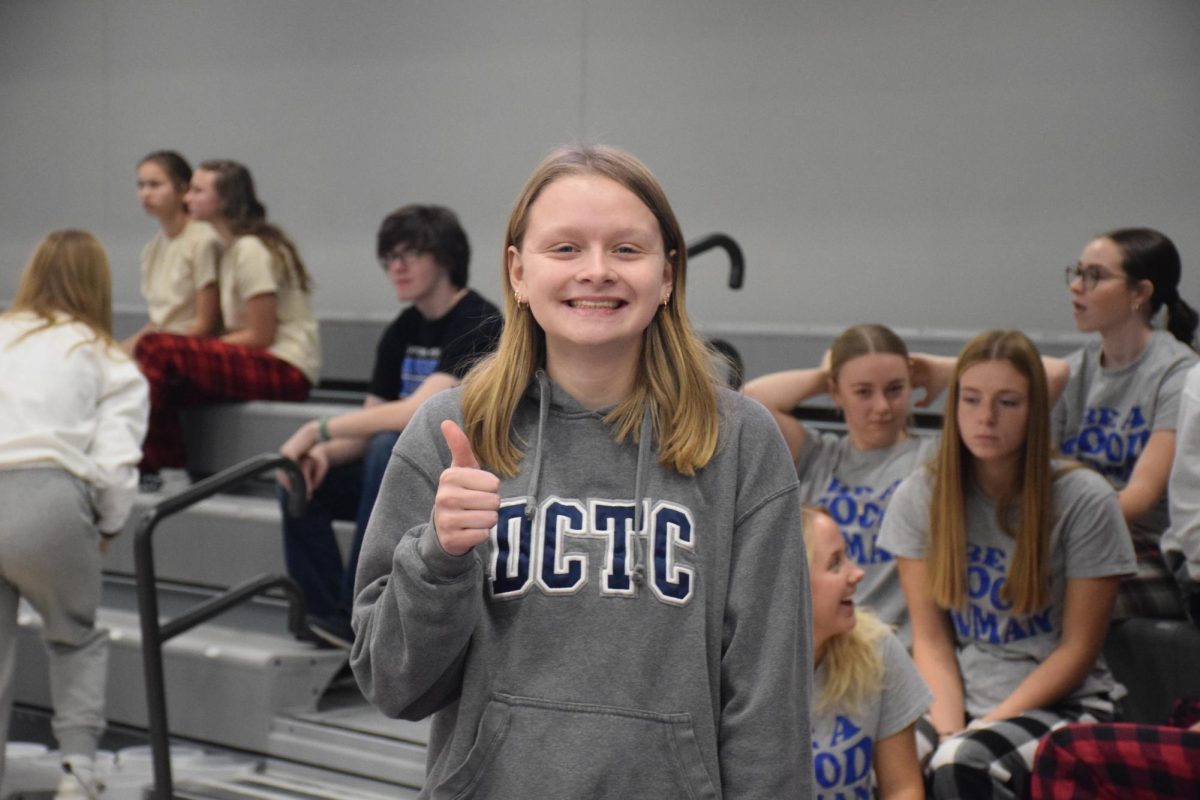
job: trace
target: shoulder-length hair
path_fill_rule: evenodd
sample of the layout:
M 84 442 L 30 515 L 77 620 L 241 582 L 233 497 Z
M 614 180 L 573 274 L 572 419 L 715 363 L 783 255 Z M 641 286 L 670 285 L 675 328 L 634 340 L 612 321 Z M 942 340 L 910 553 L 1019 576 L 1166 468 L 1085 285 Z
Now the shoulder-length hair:
M 965 606 L 967 578 L 965 499 L 970 484 L 973 459 L 962 440 L 958 419 L 961 375 L 973 365 L 998 359 L 1007 362 L 1028 380 L 1028 418 L 1018 470 L 1008 496 L 996 499 L 999 526 L 1015 538 L 1016 547 L 1007 582 L 1001 593 L 1017 614 L 1028 614 L 1043 608 L 1049 600 L 1047 580 L 1049 538 L 1051 527 L 1051 487 L 1054 480 L 1049 422 L 1049 396 L 1044 368 L 1036 347 L 1021 331 L 993 330 L 979 334 L 964 347 L 958 358 L 948 391 L 940 447 L 935 463 L 930 515 L 929 571 L 933 598 L 941 607 L 960 609 Z M 1020 511 L 1016 532 L 1012 532 L 1009 517 L 1014 504 Z
M 531 208 L 544 189 L 556 180 L 573 175 L 597 175 L 613 180 L 636 195 L 657 218 L 666 254 L 673 268 L 673 293 L 649 324 L 643 340 L 640 364 L 633 391 L 606 416 L 618 441 L 638 440 L 643 409 L 649 405 L 661 466 L 689 476 L 710 461 L 717 447 L 718 427 L 715 374 L 705 348 L 693 330 L 685 309 L 686 247 L 678 221 L 658 181 L 644 164 L 622 150 L 604 146 L 560 148 L 540 162 L 516 200 L 507 227 L 501 261 L 501 283 L 505 296 L 505 323 L 497 351 L 478 365 L 465 379 L 462 404 L 467 434 L 481 462 L 501 474 L 515 476 L 522 454 L 509 435 L 512 419 L 521 398 L 546 356 L 544 333 L 530 312 L 515 301 L 507 267 L 508 247 L 521 248 Z
M 816 708 L 820 711 L 840 708 L 852 712 L 860 710 L 864 699 L 880 689 L 884 679 L 884 665 L 878 644 L 890 632 L 891 628 L 872 613 L 856 607 L 856 623 L 850 631 L 833 636 L 827 641 L 824 659 L 826 680 L 821 694 L 816 700 Z M 802 531 L 808 563 L 812 565 L 815 536 L 813 518 L 818 515 L 827 515 L 826 509 L 802 503 Z
M 245 166 L 235 160 L 206 160 L 196 168 L 214 173 L 215 177 L 214 187 L 221 202 L 220 215 L 235 237 L 251 235 L 260 239 L 270 252 L 284 281 L 294 281 L 301 290 L 307 292 L 310 287 L 309 275 L 294 243 L 279 227 L 268 222 L 266 207 L 257 198 L 253 177 Z
M 92 330 L 98 343 L 115 344 L 112 334 L 112 286 L 110 265 L 105 250 L 92 234 L 84 230 L 66 229 L 51 232 L 37 247 L 23 272 L 12 306 L 6 313 L 28 312 L 41 318 L 43 323 L 25 334 L 21 338 L 61 323 L 72 321 L 82 323 Z

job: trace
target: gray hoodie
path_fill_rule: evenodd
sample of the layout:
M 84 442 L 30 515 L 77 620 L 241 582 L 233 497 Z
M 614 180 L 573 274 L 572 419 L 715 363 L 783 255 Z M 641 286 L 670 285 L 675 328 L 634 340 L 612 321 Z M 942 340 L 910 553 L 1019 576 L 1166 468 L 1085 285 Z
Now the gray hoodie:
M 398 441 L 366 534 L 357 575 L 352 666 L 363 691 L 385 714 L 412 719 L 434 714 L 423 798 L 761 798 L 810 797 L 813 789 L 809 713 L 811 666 L 809 594 L 795 472 L 776 425 L 761 405 L 720 389 L 720 440 L 715 458 L 691 479 L 658 466 L 645 416 L 640 444 L 616 442 L 601 413 L 589 411 L 540 373 L 514 414 L 514 440 L 526 448 L 518 476 L 501 480 L 501 519 L 489 540 L 462 557 L 444 553 L 429 519 L 439 479 L 451 459 L 438 425 L 447 417 L 461 423 L 459 389 L 445 391 L 423 404 Z

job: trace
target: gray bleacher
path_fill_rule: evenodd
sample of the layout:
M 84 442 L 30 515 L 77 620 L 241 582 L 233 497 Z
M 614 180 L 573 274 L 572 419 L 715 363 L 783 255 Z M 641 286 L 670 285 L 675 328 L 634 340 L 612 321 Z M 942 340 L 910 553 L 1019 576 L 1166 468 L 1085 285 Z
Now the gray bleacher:
M 283 796 L 322 796 L 318 789 L 298 790 L 296 782 L 338 787 L 332 797 L 413 796 L 422 781 L 429 724 L 388 720 L 368 706 L 352 685 L 338 675 L 345 663 L 344 653 L 297 642 L 286 632 L 286 607 L 280 599 L 265 598 L 241 607 L 170 642 L 166 649 L 166 679 L 172 736 L 251 753 L 261 781 L 243 794 L 227 787 L 223 796 L 274 796 L 264 782 L 281 781 Z M 279 506 L 263 484 L 257 492 L 213 496 L 164 523 L 155 540 L 161 610 L 168 618 L 196 600 L 265 572 L 283 573 Z M 1158 721 L 1163 718 L 1168 697 L 1185 691 L 1200 694 L 1200 633 L 1186 624 L 1136 621 L 1115 628 L 1106 649 L 1112 668 L 1132 691 L 1125 705 L 1133 719 Z M 191 469 L 206 475 L 262 452 L 273 451 L 303 421 L 349 408 L 329 398 L 354 400 L 354 396 L 323 391 L 310 403 L 253 402 L 189 410 L 185 421 Z M 113 647 L 108 698 L 110 720 L 137 728 L 147 724 L 131 549 L 137 513 L 106 556 L 102 623 L 112 631 Z M 817 329 L 782 334 L 740 329 L 708 330 L 733 344 L 743 355 L 748 376 L 818 361 L 836 331 Z M 368 375 L 376 341 L 385 321 L 323 320 L 324 376 L 343 390 Z M 25 707 L 48 708 L 45 656 L 39 642 L 37 616 L 26 608 L 22 616 L 16 700 Z M 968 336 L 965 332 L 901 331 L 914 350 L 954 354 Z M 1060 355 L 1079 345 L 1077 337 L 1039 337 L 1044 351 Z M 141 322 L 136 315 L 118 315 L 118 334 L 135 329 Z M 337 527 L 344 547 L 353 533 L 350 524 Z M 139 510 L 158 498 L 139 497 Z

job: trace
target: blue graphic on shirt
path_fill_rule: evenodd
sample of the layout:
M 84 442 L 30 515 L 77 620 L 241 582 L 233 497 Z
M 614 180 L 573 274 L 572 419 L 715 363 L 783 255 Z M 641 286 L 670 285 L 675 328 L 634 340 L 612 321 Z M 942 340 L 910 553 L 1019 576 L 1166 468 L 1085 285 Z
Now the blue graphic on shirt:
M 406 349 L 401 366 L 401 379 L 399 397 L 402 399 L 412 395 L 427 378 L 436 371 L 441 358 L 441 347 L 424 347 L 410 344 Z
M 842 531 L 847 557 L 861 566 L 893 561 L 893 555 L 875 544 L 888 500 L 902 480 L 898 478 L 877 494 L 875 487 L 863 485 L 857 486 L 848 485 L 836 477 L 832 477 L 819 499 L 819 504 L 827 509 Z
M 813 739 L 814 776 L 818 786 L 817 800 L 871 800 L 870 773 L 873 763 L 873 738 L 867 734 L 848 717 L 837 714 L 832 733 L 827 742 Z
M 1007 581 L 1007 553 L 999 548 L 967 543 L 968 564 L 967 575 L 968 604 L 965 611 L 954 609 L 949 611 L 959 640 L 967 639 L 994 644 L 1006 643 L 1053 632 L 1049 607 L 1035 614 L 1020 616 L 1011 613 L 1012 603 L 1003 598 L 1003 589 Z
M 1077 459 L 1093 467 L 1106 476 L 1123 484 L 1127 483 L 1137 460 L 1147 443 L 1151 433 L 1148 419 L 1139 406 L 1134 406 L 1125 412 L 1118 408 L 1102 407 L 1088 407 L 1082 417 L 1079 432 L 1062 442 L 1061 449 L 1064 454 Z

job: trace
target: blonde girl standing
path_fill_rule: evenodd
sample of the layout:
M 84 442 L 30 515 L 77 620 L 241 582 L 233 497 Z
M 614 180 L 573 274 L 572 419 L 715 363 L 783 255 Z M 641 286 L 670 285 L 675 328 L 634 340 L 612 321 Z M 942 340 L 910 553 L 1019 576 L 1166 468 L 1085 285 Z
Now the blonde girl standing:
M 539 164 L 517 200 L 507 227 L 502 278 L 507 290 L 506 321 L 497 352 L 468 375 L 463 385 L 429 399 L 406 428 L 393 455 L 364 542 L 357 579 L 352 666 L 366 696 L 392 717 L 434 717 L 424 797 L 619 797 L 638 798 L 809 797 L 812 789 L 808 696 L 812 664 L 808 626 L 808 590 L 795 474 L 778 431 L 761 405 L 720 388 L 685 312 L 686 243 L 659 183 L 643 164 L 619 149 L 563 148 Z

